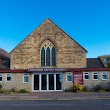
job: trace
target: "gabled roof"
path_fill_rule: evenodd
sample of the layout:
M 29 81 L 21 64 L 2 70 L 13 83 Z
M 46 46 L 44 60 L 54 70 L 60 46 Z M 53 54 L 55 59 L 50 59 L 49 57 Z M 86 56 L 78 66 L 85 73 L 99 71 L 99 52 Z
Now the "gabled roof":
M 83 49 L 87 52 L 88 51 L 77 42 L 72 38 L 65 32 L 59 27 L 51 20 L 48 18 L 46 20 L 39 25 L 36 29 L 32 32 L 21 42 L 13 49 L 10 53 L 17 47 L 18 47 L 20 43 L 21 43 L 28 37 L 33 33 L 34 33 L 35 30 L 37 30 L 37 28 L 38 28 L 44 23 L 48 23 L 48 21 L 52 23 L 53 24 L 63 32 L 73 40 Z
M 82 48 L 87 52 L 89 52 L 77 42 L 70 36 L 63 30 L 51 20 L 49 18 L 45 19 L 48 20 L 52 22 L 54 24 L 61 30 L 68 36 L 73 40 Z M 44 20 L 44 22 L 45 22 L 45 21 Z
M 10 59 L 10 54 L 6 51 L 1 48 L 0 49 L 0 57 L 8 59 Z
M 87 68 L 104 68 L 104 66 L 100 59 L 101 58 L 87 58 Z

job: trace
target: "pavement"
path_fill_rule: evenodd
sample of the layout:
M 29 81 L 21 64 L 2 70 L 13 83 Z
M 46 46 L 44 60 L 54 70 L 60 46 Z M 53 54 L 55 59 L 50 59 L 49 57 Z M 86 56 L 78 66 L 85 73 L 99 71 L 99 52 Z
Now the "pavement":
M 22 93 L 18 94 L 19 93 L 15 94 L 0 94 L 0 100 L 85 100 L 90 99 L 88 100 L 101 99 L 110 99 L 110 92 L 86 92 L 82 93 L 66 92 L 39 92 L 35 93 L 24 93 L 20 94 Z

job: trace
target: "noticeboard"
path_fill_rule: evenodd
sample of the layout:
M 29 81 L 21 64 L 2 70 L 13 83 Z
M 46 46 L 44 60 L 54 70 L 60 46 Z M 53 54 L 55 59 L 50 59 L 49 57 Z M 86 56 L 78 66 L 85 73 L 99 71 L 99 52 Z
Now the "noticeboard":
M 74 82 L 72 83 L 77 84 L 81 84 L 82 86 L 83 82 L 83 73 L 74 73 L 73 76 L 73 80 Z

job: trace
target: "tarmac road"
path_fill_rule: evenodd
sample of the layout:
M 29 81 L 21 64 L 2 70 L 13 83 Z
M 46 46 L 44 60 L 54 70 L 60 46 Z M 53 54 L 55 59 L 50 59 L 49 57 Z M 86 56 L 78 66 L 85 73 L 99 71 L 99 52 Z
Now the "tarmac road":
M 110 110 L 110 99 L 86 99 L 82 100 L 78 99 L 79 100 L 0 100 L 0 110 Z

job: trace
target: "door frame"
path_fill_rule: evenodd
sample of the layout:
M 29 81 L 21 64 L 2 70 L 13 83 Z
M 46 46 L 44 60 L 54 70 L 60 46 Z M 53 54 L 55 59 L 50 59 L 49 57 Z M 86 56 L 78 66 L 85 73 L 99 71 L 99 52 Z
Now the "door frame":
M 56 73 L 32 73 L 32 92 L 50 92 L 59 91 L 63 91 L 63 74 L 60 72 Z M 47 80 L 47 90 L 41 90 L 41 76 L 42 74 L 46 74 Z M 49 90 L 49 83 L 48 78 L 49 80 L 48 76 L 49 78 L 49 74 L 54 74 L 54 90 Z M 60 74 L 62 78 L 61 81 L 61 90 L 56 90 L 56 74 Z M 39 90 L 34 90 L 34 75 L 39 75 Z

